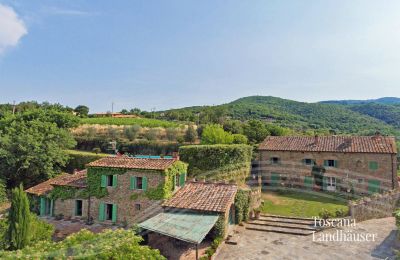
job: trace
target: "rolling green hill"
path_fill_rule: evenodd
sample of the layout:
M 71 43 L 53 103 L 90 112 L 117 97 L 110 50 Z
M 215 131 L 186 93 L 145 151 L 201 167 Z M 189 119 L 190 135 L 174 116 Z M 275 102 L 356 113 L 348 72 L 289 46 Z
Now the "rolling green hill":
M 351 106 L 335 104 L 317 103 L 310 103 L 300 102 L 268 96 L 252 96 L 245 97 L 223 105 L 200 107 L 190 107 L 165 111 L 159 115 L 167 115 L 175 114 L 175 116 L 189 119 L 199 117 L 199 115 L 214 112 L 226 115 L 233 119 L 245 120 L 252 119 L 259 119 L 270 122 L 302 132 L 309 130 L 316 130 L 320 132 L 328 132 L 336 134 L 352 134 L 369 135 L 379 131 L 384 134 L 397 135 L 398 137 L 400 128 L 397 124 L 396 119 L 390 120 L 384 115 L 400 110 L 400 107 L 386 108 L 384 104 L 381 116 L 379 112 L 369 113 L 368 107 L 364 109 L 360 106 Z

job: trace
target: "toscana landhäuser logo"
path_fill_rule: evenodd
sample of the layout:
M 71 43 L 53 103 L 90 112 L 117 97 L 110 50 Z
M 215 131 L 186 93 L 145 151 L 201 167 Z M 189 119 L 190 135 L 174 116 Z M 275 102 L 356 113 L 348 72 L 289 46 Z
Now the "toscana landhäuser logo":
M 314 227 L 320 229 L 337 228 L 335 232 L 328 233 L 324 232 L 317 233 L 317 231 L 312 231 L 312 238 L 313 242 L 374 242 L 377 238 L 377 233 L 372 233 L 358 232 L 354 229 L 356 226 L 356 220 L 354 219 L 342 218 L 344 219 L 322 219 L 314 216 Z

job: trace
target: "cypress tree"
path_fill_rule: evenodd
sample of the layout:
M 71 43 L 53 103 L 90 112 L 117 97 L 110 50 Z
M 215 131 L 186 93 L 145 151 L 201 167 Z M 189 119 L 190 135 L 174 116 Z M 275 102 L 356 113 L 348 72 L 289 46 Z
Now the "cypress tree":
M 8 234 L 7 238 L 11 249 L 15 250 L 20 249 L 28 245 L 30 238 L 30 223 L 31 219 L 30 215 L 29 202 L 26 193 L 24 192 L 22 184 L 17 188 L 12 189 L 11 207 L 9 213 L 8 219 L 9 225 Z

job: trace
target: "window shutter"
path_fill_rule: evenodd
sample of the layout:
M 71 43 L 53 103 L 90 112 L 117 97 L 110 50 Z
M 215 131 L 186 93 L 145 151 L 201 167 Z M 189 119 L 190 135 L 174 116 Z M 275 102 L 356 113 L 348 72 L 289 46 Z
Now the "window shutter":
M 338 164 L 339 165 L 337 160 L 334 160 L 334 167 L 338 168 Z
M 132 190 L 136 189 L 136 177 L 135 176 L 131 176 L 130 179 L 130 189 Z
M 327 177 L 323 176 L 323 189 L 324 191 L 327 190 Z
M 180 181 L 179 186 L 182 187 L 183 187 L 185 183 L 185 176 L 186 174 L 185 173 L 181 173 L 180 176 L 179 181 L 180 179 L 179 183 Z
M 52 198 L 50 201 L 50 216 L 51 216 L 55 215 L 53 214 L 54 210 L 54 201 Z
M 113 175 L 113 187 L 117 187 L 117 175 Z
M 107 176 L 105 175 L 101 175 L 101 187 L 106 187 L 107 181 Z
M 105 219 L 105 214 L 104 216 L 105 210 L 105 206 L 103 202 L 100 202 L 99 207 L 99 221 L 104 221 Z
M 117 204 L 113 204 L 112 209 L 112 222 L 113 222 L 115 223 L 117 219 Z
M 44 216 L 46 211 L 46 198 L 42 197 L 40 197 L 40 216 Z
M 329 165 L 328 160 L 324 160 L 324 166 L 328 167 L 327 166 Z
M 142 190 L 146 191 L 147 189 L 147 177 L 143 176 L 142 179 Z

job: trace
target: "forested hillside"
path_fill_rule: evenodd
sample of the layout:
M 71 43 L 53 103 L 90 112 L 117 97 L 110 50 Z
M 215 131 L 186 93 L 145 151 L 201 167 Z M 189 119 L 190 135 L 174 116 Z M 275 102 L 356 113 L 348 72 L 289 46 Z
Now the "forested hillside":
M 393 112 L 396 116 L 400 115 L 395 111 L 400 110 L 400 107 L 387 108 L 382 104 L 382 111 L 368 112 L 368 108 L 364 109 L 356 106 L 352 107 L 335 104 L 313 103 L 308 103 L 300 102 L 267 96 L 252 96 L 239 99 L 230 103 L 217 106 L 208 107 L 191 107 L 166 111 L 159 114 L 159 118 L 183 120 L 196 120 L 203 121 L 206 117 L 220 118 L 225 115 L 234 119 L 238 119 L 244 121 L 250 119 L 259 119 L 302 132 L 312 131 L 321 133 L 340 134 L 352 134 L 369 135 L 379 131 L 385 134 L 398 135 L 398 126 L 395 121 L 397 119 L 390 120 L 384 116 Z M 377 116 L 380 112 L 382 116 Z

